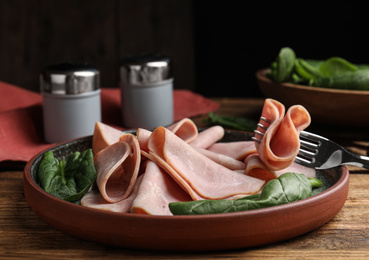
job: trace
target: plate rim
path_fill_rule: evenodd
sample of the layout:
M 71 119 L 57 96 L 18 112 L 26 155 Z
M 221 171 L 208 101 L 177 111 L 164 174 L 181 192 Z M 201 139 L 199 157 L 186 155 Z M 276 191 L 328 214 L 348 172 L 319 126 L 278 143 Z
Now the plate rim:
M 34 155 L 24 169 L 24 195 L 30 207 L 41 219 L 52 227 L 69 235 L 85 240 L 114 247 L 138 250 L 171 251 L 175 252 L 184 251 L 188 252 L 213 251 L 247 248 L 274 243 L 302 235 L 319 227 L 331 220 L 341 209 L 347 198 L 349 183 L 349 172 L 347 166 L 340 167 L 340 177 L 327 189 L 320 193 L 299 201 L 271 207 L 238 212 L 213 214 L 168 216 L 160 215 L 149 215 L 113 212 L 81 206 L 60 199 L 44 191 L 33 178 L 31 172 L 31 165 L 47 150 L 55 149 L 60 146 L 92 137 L 88 136 L 57 144 Z M 271 216 L 279 216 L 278 223 L 285 223 L 286 212 L 294 212 L 298 214 L 306 208 L 328 203 L 328 198 L 335 199 L 338 203 L 332 206 L 333 210 L 326 212 L 326 208 L 323 213 L 312 220 L 308 219 L 303 223 L 292 223 L 294 230 L 289 226 L 270 231 L 254 231 L 252 239 L 245 228 L 249 226 L 250 220 L 256 220 L 255 224 L 259 226 L 263 223 L 270 225 L 267 219 Z M 80 221 L 81 216 L 92 216 L 87 220 L 95 224 L 97 219 L 104 217 L 112 221 L 118 221 L 119 231 L 114 231 L 114 238 L 106 238 L 102 240 L 94 235 L 95 231 L 106 234 L 106 232 L 94 227 L 92 231 L 89 225 L 87 230 L 73 223 L 66 224 L 64 219 L 60 221 L 60 216 L 55 216 L 55 211 L 58 212 L 63 209 L 79 215 L 75 218 Z M 224 224 L 216 232 L 212 231 L 211 235 L 204 234 L 202 228 L 209 231 L 209 227 L 203 227 L 209 224 Z M 53 213 L 47 211 L 37 203 L 36 199 L 45 199 L 44 204 L 55 206 L 57 209 L 52 209 Z M 150 237 L 135 236 L 128 232 L 133 228 L 138 229 Z M 148 234 L 146 230 L 142 231 L 142 227 L 151 228 L 156 227 L 166 227 L 165 231 L 154 229 L 150 230 L 155 234 Z M 165 236 L 173 236 L 174 228 L 186 232 L 177 239 L 177 232 L 171 240 Z M 184 228 L 192 229 L 193 225 L 199 229 L 194 232 L 199 236 L 194 238 Z M 180 241 L 189 240 L 190 235 L 192 241 L 186 241 L 190 244 L 176 243 Z M 243 223 L 242 227 L 235 227 L 232 223 Z M 250 134 L 251 133 L 235 130 L 237 132 Z M 239 233 L 240 228 L 247 233 Z M 293 214 L 292 219 L 297 218 Z M 167 225 L 173 228 L 167 229 Z
M 35 161 L 45 152 L 50 150 L 54 150 L 60 147 L 70 143 L 81 141 L 85 139 L 87 140 L 93 137 L 91 135 L 66 141 L 47 148 L 33 156 L 27 163 L 24 169 L 24 177 L 29 183 L 35 189 L 40 192 L 44 195 L 52 199 L 57 199 L 61 203 L 75 207 L 81 208 L 85 209 L 104 213 L 115 214 L 119 216 L 132 216 L 132 215 L 145 218 L 150 217 L 150 218 L 157 217 L 183 219 L 191 218 L 191 219 L 208 217 L 221 216 L 221 217 L 225 216 L 227 217 L 231 215 L 242 215 L 246 213 L 253 214 L 253 213 L 258 214 L 262 213 L 266 211 L 279 211 L 279 208 L 283 209 L 287 209 L 291 207 L 294 207 L 300 204 L 304 204 L 306 200 L 317 200 L 316 197 L 327 196 L 334 191 L 331 190 L 336 189 L 336 186 L 343 185 L 345 178 L 348 177 L 344 173 L 346 165 L 341 167 L 341 175 L 334 184 L 327 189 L 308 198 L 301 200 L 285 204 L 258 209 L 244 211 L 224 213 L 209 214 L 195 215 L 177 215 L 173 216 L 157 215 L 152 215 L 138 214 L 126 213 L 112 212 L 104 210 L 92 208 L 87 207 L 63 200 L 52 195 L 48 193 L 38 185 L 38 183 L 34 179 L 31 174 L 27 174 L 27 172 L 31 173 L 31 169 Z M 250 134 L 252 133 L 236 130 L 228 130 L 234 132 L 245 133 Z M 124 132 L 133 132 L 133 130 L 123 131 Z

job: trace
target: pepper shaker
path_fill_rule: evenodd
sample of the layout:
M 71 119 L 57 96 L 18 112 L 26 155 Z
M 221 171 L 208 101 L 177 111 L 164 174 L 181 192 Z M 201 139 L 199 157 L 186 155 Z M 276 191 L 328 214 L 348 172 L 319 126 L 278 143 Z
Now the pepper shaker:
M 171 60 L 163 55 L 159 54 L 143 54 L 141 55 L 127 57 L 121 60 L 119 71 L 119 79 L 121 91 L 122 113 L 123 125 L 127 128 L 146 128 L 151 129 L 160 126 L 167 126 L 173 123 L 173 88 L 172 65 Z
M 92 66 L 86 63 L 76 63 L 69 62 L 47 66 L 42 72 L 40 76 L 40 87 L 43 98 L 43 116 L 45 140 L 50 143 L 61 142 L 93 134 L 94 128 L 96 121 L 101 121 L 100 76 L 99 71 Z

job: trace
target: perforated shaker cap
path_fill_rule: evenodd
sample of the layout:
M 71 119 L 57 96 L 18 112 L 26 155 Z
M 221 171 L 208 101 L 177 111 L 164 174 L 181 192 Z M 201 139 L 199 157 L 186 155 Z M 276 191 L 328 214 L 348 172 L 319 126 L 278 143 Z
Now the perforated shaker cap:
M 100 74 L 98 70 L 91 65 L 87 63 L 81 62 L 65 62 L 63 63 L 55 64 L 45 67 L 41 73 L 40 78 L 40 89 L 42 93 L 61 94 L 59 95 L 72 94 L 80 94 L 96 90 L 100 88 Z
M 161 54 L 150 53 L 148 54 L 142 54 L 128 57 L 124 58 L 120 61 L 120 81 L 133 85 L 139 86 L 161 84 L 172 79 L 172 61 L 167 57 Z

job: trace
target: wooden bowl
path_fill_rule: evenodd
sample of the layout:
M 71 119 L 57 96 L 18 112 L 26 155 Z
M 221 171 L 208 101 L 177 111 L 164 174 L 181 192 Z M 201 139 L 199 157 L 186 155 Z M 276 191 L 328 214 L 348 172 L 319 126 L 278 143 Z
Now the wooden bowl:
M 304 234 L 321 226 L 330 220 L 340 211 L 346 200 L 349 187 L 349 172 L 346 166 L 318 172 L 325 178 L 327 189 L 307 199 L 279 206 L 241 212 L 206 215 L 188 216 L 156 216 L 109 212 L 85 207 L 61 200 L 45 192 L 37 183 L 37 168 L 43 153 L 38 153 L 27 164 L 24 171 L 24 191 L 25 197 L 30 206 L 37 215 L 48 224 L 56 229 L 81 239 L 128 249 L 168 251 L 202 251 L 244 248 L 264 245 L 292 238 Z M 91 147 L 92 137 L 86 137 L 54 146 L 50 150 L 60 159 L 68 156 L 75 151 Z M 241 140 L 251 139 L 252 134 L 234 131 L 227 131 L 224 141 Z
M 352 127 L 369 127 L 369 91 L 363 91 L 345 90 L 313 87 L 286 83 L 278 84 L 273 82 L 268 78 L 265 75 L 268 69 L 263 69 L 256 72 L 258 84 L 265 97 L 275 99 L 281 102 L 287 107 L 297 104 L 303 105 L 310 113 L 312 120 L 312 124 Z

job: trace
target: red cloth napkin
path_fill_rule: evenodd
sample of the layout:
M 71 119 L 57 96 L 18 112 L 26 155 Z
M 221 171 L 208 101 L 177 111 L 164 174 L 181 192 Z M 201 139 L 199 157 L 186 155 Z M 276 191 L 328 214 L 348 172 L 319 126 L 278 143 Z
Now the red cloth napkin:
M 42 104 L 42 96 L 40 94 L 17 87 L 0 81 L 0 162 L 5 161 L 27 161 L 36 154 L 53 145 L 46 143 L 43 139 Z M 174 122 L 187 117 L 192 117 L 209 113 L 218 109 L 219 104 L 189 90 L 174 90 Z M 120 106 L 120 90 L 117 88 L 102 88 L 101 96 L 102 110 L 102 121 L 107 124 L 123 130 Z

